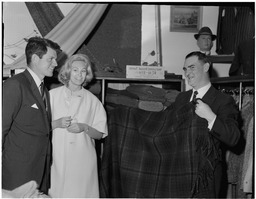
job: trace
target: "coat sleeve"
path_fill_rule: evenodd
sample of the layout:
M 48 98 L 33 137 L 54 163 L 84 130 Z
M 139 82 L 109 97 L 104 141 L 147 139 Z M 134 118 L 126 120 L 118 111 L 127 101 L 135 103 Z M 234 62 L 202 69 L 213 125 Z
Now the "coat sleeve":
M 95 113 L 96 113 L 94 118 L 93 127 L 99 131 L 99 132 L 103 133 L 103 138 L 105 138 L 108 134 L 107 121 L 107 117 L 106 112 L 103 106 L 100 101 L 97 100 L 97 102 L 95 108 Z
M 238 125 L 238 109 L 233 98 L 231 96 L 225 97 L 227 98 L 222 97 L 222 99 L 218 99 L 219 103 L 217 110 L 213 110 L 217 116 L 212 128 L 210 132 L 212 134 L 221 141 L 230 146 L 233 146 L 237 144 L 240 137 L 240 131 Z
M 13 121 L 15 118 L 20 108 L 22 101 L 21 96 L 21 92 L 22 92 L 18 81 L 16 80 L 6 80 L 3 84 L 3 95 L 2 100 L 3 98 L 2 105 L 3 108 L 2 113 L 3 118 L 2 121 L 2 146 L 4 146 L 5 139 L 7 135 L 11 128 Z

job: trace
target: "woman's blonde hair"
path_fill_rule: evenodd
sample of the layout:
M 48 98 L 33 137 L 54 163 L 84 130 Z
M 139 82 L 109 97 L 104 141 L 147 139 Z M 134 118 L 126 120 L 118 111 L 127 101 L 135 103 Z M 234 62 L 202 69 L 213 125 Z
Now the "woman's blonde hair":
M 90 60 L 88 56 L 84 54 L 74 54 L 66 60 L 65 64 L 62 66 L 58 75 L 58 80 L 65 85 L 68 86 L 68 83 L 70 79 L 70 75 L 72 67 L 72 63 L 75 61 L 80 61 L 84 62 L 87 69 L 87 74 L 85 80 L 82 85 L 82 86 L 86 86 L 93 78 L 93 74 Z

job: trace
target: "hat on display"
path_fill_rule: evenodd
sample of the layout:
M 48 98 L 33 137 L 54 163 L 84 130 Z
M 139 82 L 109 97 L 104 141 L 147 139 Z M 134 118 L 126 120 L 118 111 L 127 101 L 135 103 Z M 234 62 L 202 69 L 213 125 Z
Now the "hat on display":
M 208 27 L 203 27 L 199 30 L 198 34 L 195 34 L 194 36 L 196 40 L 197 40 L 200 35 L 210 35 L 212 37 L 212 41 L 214 41 L 215 40 L 217 36 L 212 34 L 212 32 L 210 28 Z

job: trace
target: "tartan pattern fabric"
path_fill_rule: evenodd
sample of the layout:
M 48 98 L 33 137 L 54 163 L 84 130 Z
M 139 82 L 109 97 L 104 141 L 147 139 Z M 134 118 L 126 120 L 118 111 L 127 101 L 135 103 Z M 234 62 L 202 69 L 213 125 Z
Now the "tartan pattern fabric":
M 219 160 L 218 153 L 214 148 L 211 136 L 208 132 L 207 122 L 198 117 L 194 112 L 194 108 L 192 103 L 188 103 L 177 110 L 171 106 L 162 112 L 149 112 L 134 108 L 123 107 L 112 110 L 109 115 L 109 134 L 105 141 L 100 176 L 100 196 L 113 198 L 118 197 L 153 198 L 157 197 L 162 198 L 189 198 L 196 197 L 200 198 L 205 197 L 215 198 L 213 174 L 215 167 Z

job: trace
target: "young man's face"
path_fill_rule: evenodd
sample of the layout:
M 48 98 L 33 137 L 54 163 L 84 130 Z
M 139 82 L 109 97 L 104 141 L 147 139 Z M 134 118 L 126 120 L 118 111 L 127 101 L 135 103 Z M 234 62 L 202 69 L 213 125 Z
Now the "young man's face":
M 207 51 L 211 51 L 211 49 L 213 45 L 213 43 L 211 35 L 200 35 L 197 40 L 197 44 L 200 50 L 201 51 L 205 52 Z
M 57 65 L 57 60 L 56 62 L 57 56 L 57 55 L 56 51 L 48 47 L 47 48 L 47 52 L 41 59 L 36 55 L 37 57 L 34 65 L 33 70 L 39 77 L 42 80 L 45 76 L 49 77 L 53 76 L 53 73 L 54 69 Z

